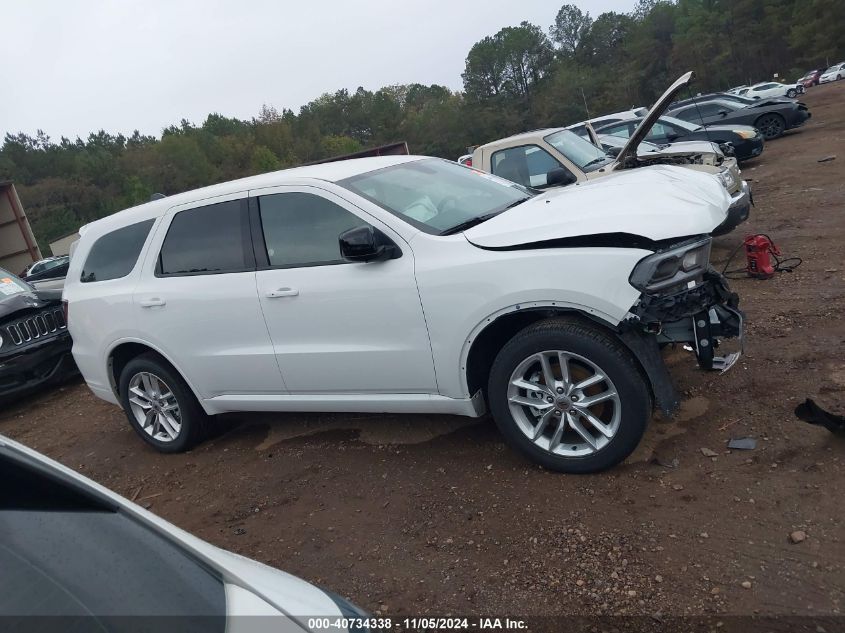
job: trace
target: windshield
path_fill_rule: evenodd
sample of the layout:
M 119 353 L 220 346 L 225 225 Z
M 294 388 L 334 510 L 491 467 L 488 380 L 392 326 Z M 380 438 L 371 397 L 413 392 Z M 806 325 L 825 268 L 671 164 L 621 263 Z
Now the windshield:
M 839 65 L 835 65 L 833 66 L 828 68 L 824 73 L 833 72 L 839 69 Z
M 10 296 L 22 293 L 28 293 L 33 291 L 28 284 L 15 275 L 0 267 L 0 299 Z
M 588 141 L 569 130 L 561 130 L 545 137 L 543 139 L 582 170 L 586 172 L 593 171 L 612 159 L 603 150 L 596 147 Z
M 338 184 L 364 197 L 425 232 L 439 234 L 472 220 L 493 215 L 513 206 L 533 196 L 534 192 L 513 182 L 441 159 L 430 158 L 396 165 L 342 180 Z

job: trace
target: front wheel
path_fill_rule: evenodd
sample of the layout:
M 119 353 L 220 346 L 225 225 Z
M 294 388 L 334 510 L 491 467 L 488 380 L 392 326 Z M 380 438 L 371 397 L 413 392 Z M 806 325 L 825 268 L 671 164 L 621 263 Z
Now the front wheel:
M 161 452 L 172 453 L 188 450 L 202 439 L 207 426 L 208 418 L 190 388 L 174 368 L 154 354 L 143 354 L 128 362 L 121 373 L 119 387 L 121 403 L 131 425 L 141 438 Z
M 759 117 L 754 126 L 759 130 L 766 140 L 770 140 L 778 137 L 782 135 L 786 128 L 785 121 L 783 117 L 777 114 L 769 114 Z
M 571 473 L 587 473 L 600 471 L 618 464 L 634 451 L 644 432 L 651 413 L 651 395 L 647 384 L 629 352 L 613 337 L 597 329 L 567 320 L 552 319 L 527 327 L 505 345 L 496 357 L 488 383 L 488 398 L 493 416 L 507 443 L 530 459 L 552 470 Z
M 798 94 L 796 89 L 789 89 L 786 94 L 788 98 L 795 98 Z

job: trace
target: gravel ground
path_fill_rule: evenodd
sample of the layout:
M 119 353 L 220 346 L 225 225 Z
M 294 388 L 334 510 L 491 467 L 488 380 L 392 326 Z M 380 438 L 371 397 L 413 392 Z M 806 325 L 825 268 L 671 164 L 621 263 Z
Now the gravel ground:
M 393 615 L 646 615 L 653 627 L 665 617 L 691 615 L 839 615 L 845 599 L 844 507 L 845 439 L 795 420 L 793 408 L 809 396 L 833 412 L 845 412 L 845 106 L 845 81 L 815 88 L 803 97 L 814 115 L 804 127 L 768 144 L 763 156 L 742 166 L 757 202 L 748 225 L 714 242 L 713 259 L 724 260 L 747 232 L 768 232 L 786 255 L 804 258 L 801 268 L 766 281 L 734 280 L 748 318 L 746 354 L 727 375 L 702 373 L 685 351 L 672 352 L 668 359 L 685 399 L 680 413 L 671 420 L 654 420 L 639 451 L 621 467 L 596 476 L 561 476 L 533 466 L 505 447 L 491 421 L 429 416 L 282 414 L 229 416 L 230 430 L 184 455 L 157 455 L 134 435 L 119 409 L 95 399 L 80 381 L 0 411 L 0 432 L 33 447 L 147 507 L 159 515 L 217 545 L 257 559 L 336 590 L 372 611 Z M 749 436 L 759 441 L 754 451 L 727 451 L 728 439 Z

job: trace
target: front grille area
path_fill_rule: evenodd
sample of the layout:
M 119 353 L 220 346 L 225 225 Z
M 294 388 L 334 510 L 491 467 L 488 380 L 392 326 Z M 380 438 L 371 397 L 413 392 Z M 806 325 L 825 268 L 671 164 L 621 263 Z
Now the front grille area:
M 67 328 L 61 308 L 55 308 L 26 317 L 19 321 L 11 323 L 2 327 L 3 333 L 7 335 L 9 341 L 14 345 L 19 346 L 52 335 Z

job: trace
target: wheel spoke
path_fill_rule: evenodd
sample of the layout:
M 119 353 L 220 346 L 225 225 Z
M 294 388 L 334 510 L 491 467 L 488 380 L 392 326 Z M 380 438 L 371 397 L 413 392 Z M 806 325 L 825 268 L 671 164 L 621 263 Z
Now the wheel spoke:
M 537 354 L 542 370 L 542 375 L 546 385 L 550 390 L 554 389 L 556 383 L 556 379 L 549 361 L 549 357 L 544 353 Z
M 156 414 L 150 409 L 145 415 L 143 424 L 143 428 L 146 429 L 153 425 L 154 419 Z
M 147 373 L 143 373 L 141 377 L 145 389 L 147 393 L 147 397 L 152 400 L 157 396 L 157 390 L 154 388 L 151 375 Z
M 569 355 L 562 352 L 558 352 L 558 358 L 561 370 L 562 381 L 565 386 L 569 386 L 571 382 L 571 378 L 569 370 Z
M 177 437 L 178 433 L 174 425 L 175 421 L 170 416 L 163 412 L 158 414 L 158 420 L 161 426 L 170 437 L 171 439 L 175 439 Z
M 543 433 L 548 425 L 549 421 L 554 418 L 551 411 L 549 411 L 542 415 L 538 421 L 537 425 L 533 428 L 533 440 L 536 441 Z
M 148 402 L 149 402 L 149 397 L 147 393 L 143 390 L 136 386 L 134 386 L 129 389 L 130 392 L 134 394 L 138 397 Z
M 614 432 L 604 423 L 587 410 L 583 409 L 578 409 L 578 413 L 585 419 L 597 430 L 602 433 L 605 437 L 610 438 L 614 436 Z
M 599 394 L 585 398 L 577 403 L 578 407 L 584 408 L 588 408 L 596 404 L 615 398 L 618 393 L 614 390 L 608 390 Z
M 543 384 L 536 383 L 520 378 L 513 380 L 511 384 L 517 387 L 529 391 L 538 391 L 552 396 L 552 389 Z
M 559 445 L 566 426 L 566 420 L 568 419 L 568 415 L 566 416 L 562 416 L 558 422 L 557 426 L 550 440 L 548 451 L 552 452 Z
M 516 395 L 509 398 L 510 402 L 543 410 L 551 408 L 555 405 L 542 399 Z
M 137 396 L 129 397 L 129 401 L 139 406 L 143 409 L 152 409 L 152 404 L 148 401 Z
M 585 389 L 591 386 L 598 384 L 602 382 L 606 379 L 604 375 L 600 373 L 596 372 L 594 375 L 578 383 L 574 387 L 574 389 L 581 390 Z
M 578 421 L 574 415 L 567 414 L 567 420 L 571 428 L 594 450 L 597 448 L 596 440 L 581 424 L 579 420 Z

